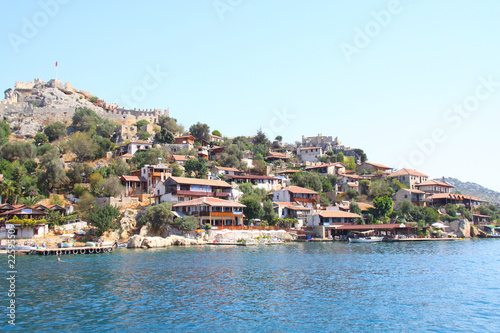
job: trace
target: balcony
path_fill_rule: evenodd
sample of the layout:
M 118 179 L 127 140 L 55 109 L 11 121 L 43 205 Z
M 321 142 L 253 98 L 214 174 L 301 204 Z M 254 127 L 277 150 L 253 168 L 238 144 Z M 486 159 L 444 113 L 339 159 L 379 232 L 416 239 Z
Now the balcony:
M 178 191 L 173 191 L 173 194 L 182 195 L 197 196 L 199 196 L 204 197 L 202 196 L 212 197 L 214 196 L 214 192 L 195 191 L 183 190 L 176 190 Z

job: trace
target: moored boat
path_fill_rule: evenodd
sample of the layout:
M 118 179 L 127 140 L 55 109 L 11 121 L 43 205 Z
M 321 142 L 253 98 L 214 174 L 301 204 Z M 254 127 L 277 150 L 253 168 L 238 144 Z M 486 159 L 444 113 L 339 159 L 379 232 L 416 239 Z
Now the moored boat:
M 353 238 L 349 238 L 349 242 L 352 243 L 364 243 L 381 242 L 383 239 L 383 237 L 382 237 L 368 236 L 370 237 Z

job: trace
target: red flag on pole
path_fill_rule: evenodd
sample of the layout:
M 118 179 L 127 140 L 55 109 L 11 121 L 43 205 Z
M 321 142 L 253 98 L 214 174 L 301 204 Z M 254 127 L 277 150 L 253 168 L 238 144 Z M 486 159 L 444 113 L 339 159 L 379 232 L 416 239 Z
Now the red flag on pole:
M 58 64 L 56 60 L 55 64 L 56 68 Z

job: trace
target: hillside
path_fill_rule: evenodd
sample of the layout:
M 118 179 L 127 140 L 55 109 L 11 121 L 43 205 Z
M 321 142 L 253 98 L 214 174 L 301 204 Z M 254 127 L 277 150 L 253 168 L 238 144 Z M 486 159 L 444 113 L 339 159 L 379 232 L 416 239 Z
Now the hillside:
M 133 110 L 124 108 L 112 103 L 107 103 L 86 91 L 74 89 L 68 81 L 65 85 L 59 80 L 55 79 L 45 82 L 36 78 L 34 82 L 15 82 L 14 89 L 9 88 L 4 91 L 5 97 L 0 103 L 0 119 L 4 119 L 9 122 L 15 137 L 21 139 L 33 138 L 37 132 L 42 131 L 45 125 L 56 120 L 69 125 L 76 108 L 87 108 L 93 110 L 99 116 L 113 121 L 118 125 L 131 125 L 140 120 L 146 120 L 151 123 L 155 122 L 162 115 L 169 116 L 169 110 L 155 109 Z
M 500 192 L 495 191 L 484 187 L 476 183 L 470 182 L 463 182 L 455 178 L 447 177 L 441 178 L 436 180 L 444 181 L 450 184 L 455 186 L 455 190 L 460 192 L 465 195 L 477 196 L 482 199 L 487 200 L 492 203 L 500 203 Z

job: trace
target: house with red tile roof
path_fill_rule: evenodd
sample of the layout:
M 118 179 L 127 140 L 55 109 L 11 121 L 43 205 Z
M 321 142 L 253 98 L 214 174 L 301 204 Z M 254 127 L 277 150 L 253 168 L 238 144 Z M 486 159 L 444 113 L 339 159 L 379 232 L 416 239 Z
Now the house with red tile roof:
M 237 202 L 211 197 L 202 197 L 199 198 L 174 204 L 173 208 L 180 217 L 189 216 L 193 216 L 199 220 L 199 226 L 201 227 L 207 223 L 213 227 L 222 228 L 232 226 L 243 226 L 243 221 L 244 217 L 243 210 L 246 206 Z
M 357 172 L 360 172 L 365 171 L 369 173 L 381 172 L 386 173 L 391 173 L 393 169 L 392 167 L 386 166 L 381 164 L 373 163 L 365 161 L 365 162 L 356 167 Z
M 155 204 L 158 204 L 162 202 L 182 202 L 204 197 L 214 197 L 222 199 L 231 199 L 234 197 L 232 191 L 232 186 L 224 181 L 192 178 L 180 177 L 173 177 L 169 177 L 163 182 L 158 183 L 154 190 Z
M 299 222 L 293 227 L 300 228 L 306 225 L 307 221 L 307 216 L 311 215 L 312 211 L 312 208 L 306 207 L 302 205 L 295 202 L 273 202 L 273 207 L 279 218 L 288 218 L 295 219 Z
M 415 187 L 419 190 L 424 191 L 424 192 L 433 194 L 436 193 L 450 193 L 454 186 L 445 182 L 443 182 L 435 180 L 428 180 L 421 183 L 415 184 Z
M 273 192 L 273 202 L 288 202 L 292 203 L 295 202 L 309 208 L 314 209 L 316 204 L 319 202 L 319 196 L 318 192 L 308 189 L 297 186 L 290 186 Z
M 422 183 L 428 180 L 428 175 L 426 175 L 417 171 L 410 169 L 409 169 L 404 168 L 399 170 L 388 175 L 388 177 L 394 178 L 398 180 L 402 183 L 406 185 L 411 189 L 416 189 L 416 184 L 421 183 Z

